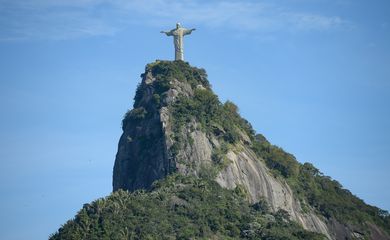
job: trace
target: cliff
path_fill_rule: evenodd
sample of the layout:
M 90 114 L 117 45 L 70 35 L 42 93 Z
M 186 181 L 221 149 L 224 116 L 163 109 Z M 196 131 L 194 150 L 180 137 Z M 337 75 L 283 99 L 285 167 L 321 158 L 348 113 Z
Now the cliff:
M 230 102 L 221 103 L 212 90 L 205 71 L 191 66 L 183 61 L 158 61 L 147 65 L 140 84 L 137 89 L 133 109 L 127 112 L 122 122 L 123 133 L 120 139 L 113 172 L 113 192 L 127 190 L 131 192 L 144 189 L 151 193 L 163 191 L 155 186 L 157 180 L 164 182 L 168 175 L 181 176 L 192 180 L 201 179 L 206 181 L 202 186 L 217 184 L 213 189 L 224 189 L 231 192 L 241 192 L 240 197 L 250 206 L 265 202 L 267 211 L 261 216 L 279 216 L 282 210 L 287 219 L 276 221 L 275 226 L 283 226 L 283 221 L 293 224 L 303 235 L 297 239 L 313 239 L 320 236 L 330 239 L 390 239 L 388 234 L 390 224 L 388 213 L 375 207 L 369 206 L 346 190 L 337 182 L 325 176 L 317 169 L 309 163 L 301 164 L 292 155 L 269 143 L 264 136 L 255 133 L 250 124 L 239 115 L 237 106 Z M 189 199 L 181 197 L 176 192 L 169 197 L 181 205 L 192 206 Z M 315 232 L 320 234 L 309 237 L 308 232 Z M 239 236 L 246 238 L 242 228 Z M 181 181 L 174 186 L 186 186 Z M 273 235 L 262 231 L 257 239 L 263 234 Z M 88 207 L 82 209 L 87 211 Z

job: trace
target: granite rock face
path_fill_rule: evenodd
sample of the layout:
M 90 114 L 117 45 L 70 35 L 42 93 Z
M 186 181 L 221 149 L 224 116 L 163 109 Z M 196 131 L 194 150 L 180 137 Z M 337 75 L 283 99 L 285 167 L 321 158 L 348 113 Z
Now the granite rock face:
M 165 144 L 165 137 L 161 120 L 159 110 L 152 102 L 154 89 L 151 84 L 153 79 L 151 73 L 145 75 L 142 84 L 144 93 L 138 104 L 134 106 L 133 110 L 127 113 L 122 123 L 123 133 L 119 141 L 118 148 L 113 173 L 113 190 L 123 189 L 134 190 L 144 188 L 149 188 L 154 181 L 163 177 L 170 173 L 172 167 L 167 156 L 168 149 Z
M 123 189 L 131 191 L 142 188 L 147 189 L 151 187 L 153 182 L 173 172 L 179 172 L 185 175 L 201 176 L 207 174 L 215 179 L 221 186 L 229 189 L 242 188 L 247 192 L 248 201 L 254 203 L 262 199 L 266 200 L 273 211 L 283 210 L 287 211 L 292 219 L 299 223 L 307 230 L 323 233 L 328 239 L 359 239 L 356 233 L 336 221 L 330 221 L 310 207 L 306 207 L 305 211 L 301 208 L 301 203 L 290 188 L 285 180 L 272 174 L 265 164 L 264 160 L 257 156 L 250 147 L 253 140 L 245 131 L 238 130 L 240 134 L 239 139 L 223 153 L 223 164 L 216 166 L 214 157 L 224 144 L 218 133 L 225 131 L 218 126 L 211 131 L 202 127 L 202 123 L 195 118 L 190 118 L 181 123 L 184 127 L 177 128 L 177 121 L 174 108 L 178 99 L 193 98 L 197 90 L 211 90 L 206 77 L 204 70 L 190 67 L 182 61 L 175 62 L 177 68 L 172 69 L 180 73 L 171 74 L 165 67 L 166 62 L 158 61 L 147 66 L 136 94 L 134 108 L 127 113 L 123 121 L 123 133 L 120 139 L 113 172 L 113 190 Z M 181 75 L 181 67 L 187 71 Z

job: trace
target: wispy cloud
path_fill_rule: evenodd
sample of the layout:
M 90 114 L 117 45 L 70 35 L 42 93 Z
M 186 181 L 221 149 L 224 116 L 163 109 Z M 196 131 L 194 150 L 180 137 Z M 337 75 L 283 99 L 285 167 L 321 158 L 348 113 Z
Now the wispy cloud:
M 126 8 L 152 17 L 146 21 L 149 23 L 159 24 L 167 22 L 171 23 L 178 19 L 186 22 L 200 24 L 210 27 L 223 27 L 232 28 L 245 31 L 270 31 L 293 30 L 328 30 L 345 26 L 348 22 L 337 16 L 327 16 L 306 12 L 302 12 L 292 11 L 279 5 L 265 1 L 233 1 L 229 0 L 204 2 L 205 1 L 186 0 L 182 1 L 162 0 L 146 1 L 136 0 L 123 4 Z
M 305 12 L 293 11 L 268 1 L 232 0 L 211 1 L 191 0 L 174 1 L 170 0 L 39 0 L 0 0 L 0 40 L 35 39 L 66 39 L 93 36 L 112 35 L 132 24 L 156 25 L 160 26 L 169 25 L 179 20 L 189 24 L 213 28 L 225 28 L 246 32 L 310 31 L 322 31 L 344 27 L 348 22 L 337 16 L 328 16 Z

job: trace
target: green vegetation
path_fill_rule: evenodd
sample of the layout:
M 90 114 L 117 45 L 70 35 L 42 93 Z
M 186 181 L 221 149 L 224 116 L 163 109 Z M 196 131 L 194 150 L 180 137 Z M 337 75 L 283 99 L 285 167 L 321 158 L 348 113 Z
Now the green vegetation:
M 340 222 L 363 226 L 367 222 L 372 222 L 381 227 L 389 232 L 390 228 L 390 218 L 388 213 L 376 207 L 365 204 L 364 201 L 356 197 L 349 191 L 343 188 L 340 183 L 323 174 L 310 163 L 306 163 L 300 166 L 299 174 L 294 180 L 296 184 L 291 184 L 299 195 L 304 196 L 307 202 L 321 212 L 321 214 L 328 218 L 333 217 L 339 220 Z
M 222 142 L 220 147 L 219 148 L 215 148 L 213 151 L 211 158 L 214 164 L 220 168 L 218 169 L 222 169 L 226 167 L 230 162 L 226 155 L 229 150 L 230 147 L 228 143 Z
M 325 238 L 321 235 L 304 230 L 297 224 L 288 220 L 287 212 L 281 211 L 274 214 L 269 212 L 265 202 L 250 206 L 244 197 L 241 189 L 231 190 L 222 189 L 216 182 L 210 180 L 183 176 L 175 174 L 155 183 L 152 191 L 138 191 L 131 193 L 120 190 L 103 199 L 98 200 L 84 206 L 78 213 L 74 219 L 69 221 L 63 226 L 50 239 L 54 240 L 59 239 L 270 239 L 308 239 L 313 240 Z
M 262 135 L 257 135 L 251 147 L 257 155 L 265 160 L 268 167 L 276 174 L 285 178 L 295 193 L 304 205 L 308 204 L 313 207 L 324 216 L 327 218 L 335 218 L 340 222 L 364 227 L 366 222 L 372 222 L 386 230 L 390 233 L 390 217 L 388 212 L 366 204 L 360 199 L 355 196 L 349 191 L 343 188 L 341 184 L 327 176 L 324 176 L 319 170 L 309 163 L 300 164 L 293 155 L 287 153 L 282 149 L 269 143 Z
M 138 107 L 140 108 L 135 108 L 131 110 L 128 111 L 125 115 L 123 120 L 122 121 L 122 129 L 125 130 L 128 124 L 132 122 L 133 123 L 137 122 L 144 119 L 147 115 L 148 112 L 146 111 L 144 107 Z
M 159 101 L 161 97 L 166 91 L 170 89 L 172 80 L 176 80 L 182 82 L 189 83 L 194 90 L 198 85 L 202 85 L 205 89 L 210 89 L 210 84 L 207 79 L 207 75 L 204 69 L 200 69 L 192 67 L 186 62 L 180 61 L 157 61 L 147 65 L 145 73 L 150 72 L 156 80 L 152 83 L 152 87 L 154 90 L 154 99 Z M 140 102 L 147 87 L 145 84 L 139 84 L 137 88 L 135 97 L 134 98 L 134 108 L 139 107 Z M 160 101 L 159 103 L 157 107 L 160 107 Z M 144 74 L 140 76 L 145 77 Z
M 181 61 L 157 61 L 156 63 L 150 64 L 146 66 L 146 71 L 150 71 L 155 78 L 156 78 L 157 82 L 162 81 L 162 82 L 166 81 L 168 82 L 174 79 L 179 81 L 186 82 L 190 84 L 192 88 L 196 88 L 198 84 L 206 88 L 210 88 L 209 82 L 207 79 L 207 75 L 204 69 L 200 69 L 190 66 L 187 62 Z M 163 91 L 165 90 L 161 89 Z
M 296 177 L 299 172 L 299 164 L 293 155 L 287 153 L 280 148 L 276 146 L 270 144 L 263 135 L 259 134 L 255 136 L 255 140 L 252 145 L 252 148 L 256 154 L 260 157 L 264 159 L 268 167 L 272 170 L 276 171 L 284 177 L 286 178 L 291 177 Z
M 179 134 L 182 127 L 194 120 L 201 124 L 202 130 L 207 133 L 211 133 L 228 143 L 236 143 L 240 138 L 240 130 L 247 132 L 251 137 L 253 132 L 252 128 L 248 122 L 241 118 L 237 112 L 237 108 L 232 102 L 221 103 L 218 98 L 211 90 L 203 89 L 196 89 L 193 97 L 189 98 L 190 97 L 181 96 L 173 105 L 173 118 L 174 132 Z

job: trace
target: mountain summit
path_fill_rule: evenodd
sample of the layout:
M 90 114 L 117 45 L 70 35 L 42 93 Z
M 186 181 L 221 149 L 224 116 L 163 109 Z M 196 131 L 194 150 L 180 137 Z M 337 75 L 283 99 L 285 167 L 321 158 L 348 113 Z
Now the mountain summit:
M 157 61 L 147 65 L 135 95 L 133 109 L 127 112 L 122 122 L 123 133 L 120 139 L 113 172 L 113 194 L 106 198 L 84 205 L 74 220 L 70 221 L 50 238 L 55 239 L 217 239 L 390 239 L 390 218 L 388 212 L 366 204 L 341 186 L 338 182 L 324 175 L 310 163 L 300 164 L 294 156 L 271 144 L 260 134 L 256 134 L 249 122 L 239 115 L 237 106 L 230 102 L 221 103 L 212 90 L 205 70 L 193 67 L 182 61 Z

